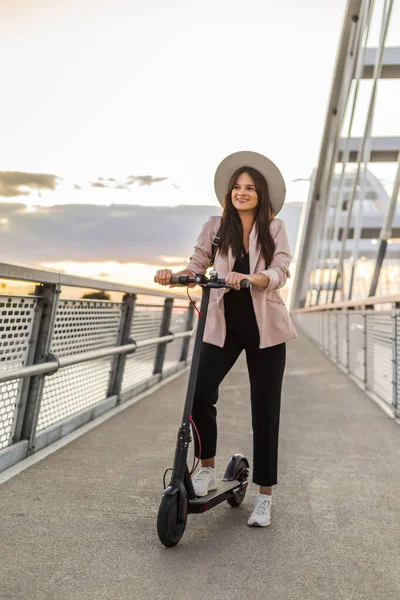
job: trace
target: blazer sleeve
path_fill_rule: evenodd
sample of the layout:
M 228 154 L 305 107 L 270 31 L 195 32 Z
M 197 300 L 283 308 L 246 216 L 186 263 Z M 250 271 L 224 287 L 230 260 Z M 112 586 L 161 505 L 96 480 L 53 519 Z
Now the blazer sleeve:
M 289 267 L 292 259 L 286 227 L 284 221 L 279 219 L 277 222 L 277 228 L 274 236 L 275 246 L 275 250 L 272 261 L 266 270 L 259 271 L 263 274 L 269 277 L 269 283 L 266 289 L 270 290 L 282 288 L 286 284 L 287 278 L 289 275 Z
M 217 222 L 218 217 L 212 216 L 208 220 L 203 226 L 195 245 L 194 251 L 186 268 L 188 270 L 193 274 L 200 273 L 204 274 L 211 265 L 212 253 L 212 242 L 219 226 Z

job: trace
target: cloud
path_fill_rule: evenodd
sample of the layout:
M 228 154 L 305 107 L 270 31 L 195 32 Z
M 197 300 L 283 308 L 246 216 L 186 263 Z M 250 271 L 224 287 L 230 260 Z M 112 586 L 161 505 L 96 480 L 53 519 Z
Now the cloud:
M 139 262 L 150 264 L 163 264 L 163 257 L 189 257 L 192 252 L 195 241 L 203 224 L 211 214 L 220 214 L 221 209 L 210 206 L 151 207 L 124 205 L 78 205 L 74 204 L 48 207 L 36 207 L 36 212 L 21 211 L 21 205 L 13 204 L 14 210 L 9 210 L 9 204 L 4 212 L 0 202 L 0 217 L 9 218 L 7 231 L 2 232 L 3 261 L 9 262 L 37 264 L 50 258 L 53 262 L 69 260 L 93 262 L 117 261 L 122 263 Z
M 132 175 L 127 178 L 126 182 L 129 186 L 130 185 L 137 183 L 142 186 L 146 185 L 147 186 L 164 181 L 168 179 L 167 177 L 153 177 L 149 175 L 141 176 L 134 176 Z
M 141 186 L 150 186 L 156 183 L 168 180 L 168 177 L 154 177 L 150 175 L 136 176 L 131 175 L 123 182 L 119 182 L 114 178 L 106 178 L 100 177 L 95 181 L 89 183 L 90 186 L 94 188 L 99 188 L 124 189 L 131 192 L 130 186 L 137 184 Z
M 17 214 L 21 212 L 25 212 L 26 210 L 26 204 L 14 202 L 7 203 L 5 202 L 0 202 L 0 216 L 3 217 L 5 216 Z
M 221 207 L 205 206 L 149 207 L 125 204 L 105 206 L 97 205 L 79 205 L 73 204 L 49 207 L 37 207 L 35 212 L 27 212 L 24 205 L 16 203 L 11 204 L 0 203 L 0 218 L 8 218 L 7 228 L 2 233 L 2 258 L 4 262 L 29 264 L 36 265 L 51 258 L 51 262 L 64 261 L 101 262 L 116 261 L 122 263 L 140 262 L 155 265 L 185 263 L 192 253 L 195 242 L 202 226 L 210 215 L 219 215 L 222 211 Z M 294 250 L 301 210 L 301 206 L 286 205 L 282 217 L 286 222 L 291 246 Z
M 90 183 L 91 186 L 95 188 L 105 188 L 110 187 L 112 186 L 108 186 L 104 183 L 98 182 L 93 182 L 95 183 Z M 112 187 L 114 187 L 113 185 Z
M 0 197 L 8 197 L 29 196 L 31 189 L 42 190 L 55 190 L 60 178 L 55 175 L 40 173 L 31 173 L 15 171 L 0 171 Z
M 39 196 L 42 190 L 54 191 L 62 178 L 52 174 L 38 173 L 32 173 L 16 171 L 0 171 L 0 197 L 10 198 L 17 197 L 25 197 L 30 196 L 32 190 L 38 190 Z M 154 177 L 150 175 L 135 176 L 131 175 L 123 181 L 119 181 L 112 177 L 105 178 L 100 176 L 94 181 L 88 181 L 89 187 L 100 189 L 123 189 L 130 192 L 130 187 L 136 184 L 143 186 L 150 186 L 156 183 L 168 180 L 168 177 Z M 74 190 L 82 190 L 84 186 L 76 183 L 70 183 Z

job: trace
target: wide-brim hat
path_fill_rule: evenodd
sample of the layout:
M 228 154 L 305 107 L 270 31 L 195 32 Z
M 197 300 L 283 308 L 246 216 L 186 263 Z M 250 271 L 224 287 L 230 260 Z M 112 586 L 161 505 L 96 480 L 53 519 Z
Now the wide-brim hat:
M 251 167 L 259 171 L 264 177 L 267 183 L 272 210 L 275 215 L 280 211 L 284 203 L 286 194 L 286 186 L 282 174 L 276 165 L 269 159 L 263 155 L 252 151 L 240 151 L 229 155 L 220 163 L 216 171 L 214 181 L 214 186 L 217 197 L 221 205 L 223 205 L 231 178 L 235 171 L 243 167 Z

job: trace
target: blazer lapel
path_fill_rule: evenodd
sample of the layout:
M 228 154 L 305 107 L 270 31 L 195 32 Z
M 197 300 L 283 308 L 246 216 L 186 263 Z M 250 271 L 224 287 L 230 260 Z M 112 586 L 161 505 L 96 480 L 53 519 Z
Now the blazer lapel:
M 254 274 L 255 270 L 261 251 L 259 247 L 257 247 L 257 229 L 256 222 L 254 222 L 249 238 L 249 256 L 250 274 Z

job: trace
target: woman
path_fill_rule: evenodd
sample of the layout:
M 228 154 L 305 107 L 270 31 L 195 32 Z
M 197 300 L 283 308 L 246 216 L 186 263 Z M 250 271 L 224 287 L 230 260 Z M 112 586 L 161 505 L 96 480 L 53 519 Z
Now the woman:
M 282 381 L 285 365 L 286 348 L 285 342 L 298 336 L 278 290 L 286 284 L 291 256 L 284 221 L 275 218 L 285 200 L 285 185 L 281 173 L 269 159 L 255 152 L 237 152 L 225 158 L 218 167 L 215 176 L 215 190 L 223 209 L 223 216 L 212 216 L 203 227 L 186 270 L 174 275 L 205 273 L 212 259 L 212 244 L 217 232 L 220 239 L 214 265 L 219 277 L 224 278 L 239 291 L 212 289 L 201 353 L 192 416 L 200 435 L 201 443 L 201 468 L 192 478 L 196 495 L 203 496 L 217 488 L 215 473 L 215 460 L 217 436 L 216 407 L 219 385 L 230 370 L 243 350 L 245 350 L 250 381 L 253 435 L 253 482 L 260 487 L 248 525 L 265 526 L 270 525 L 270 511 L 273 487 L 277 482 L 278 439 Z M 168 286 L 172 273 L 169 269 L 157 271 L 155 281 Z M 251 286 L 247 289 L 240 289 L 241 279 L 249 279 Z M 195 455 L 199 454 L 198 442 L 195 436 Z

